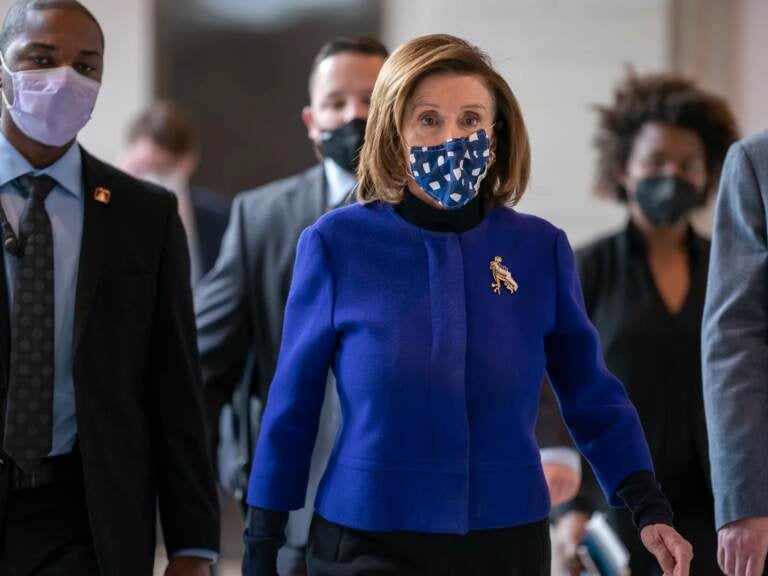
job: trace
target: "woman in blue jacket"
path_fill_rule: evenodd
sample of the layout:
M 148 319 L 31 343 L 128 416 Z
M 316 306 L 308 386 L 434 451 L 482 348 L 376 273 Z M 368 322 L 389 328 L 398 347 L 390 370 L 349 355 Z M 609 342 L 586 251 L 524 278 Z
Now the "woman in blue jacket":
M 246 537 L 245 574 L 273 574 L 287 511 L 302 507 L 328 367 L 335 372 L 343 420 L 318 494 L 308 550 L 308 570 L 311 575 L 426 574 L 549 575 L 548 493 L 534 434 L 542 378 L 546 370 L 558 396 L 566 422 L 611 503 L 631 507 L 643 541 L 669 575 L 687 576 L 691 547 L 672 527 L 670 506 L 654 480 L 652 462 L 637 414 L 620 383 L 605 369 L 596 333 L 587 317 L 570 247 L 563 232 L 542 220 L 508 208 L 522 198 L 531 164 L 526 130 L 515 96 L 481 51 L 454 36 L 434 35 L 411 40 L 392 54 L 382 70 L 373 93 L 359 175 L 358 204 L 329 213 L 304 232 L 299 243 L 277 371 L 272 384 L 254 460 L 248 495 L 251 512 Z

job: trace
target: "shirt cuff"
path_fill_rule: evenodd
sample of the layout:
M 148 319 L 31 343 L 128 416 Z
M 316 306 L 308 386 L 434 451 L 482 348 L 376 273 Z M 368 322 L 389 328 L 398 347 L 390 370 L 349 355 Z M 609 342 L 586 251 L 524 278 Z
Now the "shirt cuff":
M 631 510 L 634 524 L 640 532 L 644 527 L 654 524 L 660 524 L 673 525 L 673 511 L 668 500 L 661 490 L 652 472 L 648 471 L 642 471 L 631 474 L 618 487 L 616 493 L 625 503 L 627 507 Z
M 169 559 L 180 557 L 193 557 L 207 560 L 213 564 L 218 560 L 218 553 L 211 550 L 199 548 L 186 548 L 175 551 L 169 555 Z
M 540 450 L 541 459 L 542 463 L 557 463 L 568 467 L 581 474 L 581 454 L 575 449 L 563 446 L 564 447 L 555 447 L 545 448 Z

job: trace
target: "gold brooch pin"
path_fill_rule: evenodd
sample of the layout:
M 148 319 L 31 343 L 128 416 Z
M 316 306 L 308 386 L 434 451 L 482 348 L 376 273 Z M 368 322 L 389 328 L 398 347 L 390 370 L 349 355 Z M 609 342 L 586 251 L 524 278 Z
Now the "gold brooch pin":
M 97 187 L 94 192 L 94 198 L 96 201 L 106 205 L 109 204 L 111 197 L 111 193 L 108 189 L 101 187 Z
M 493 290 L 497 295 L 501 294 L 502 286 L 508 290 L 511 295 L 518 291 L 519 286 L 511 275 L 509 271 L 502 263 L 502 257 L 496 255 L 490 263 L 490 270 L 493 278 L 493 282 L 491 286 Z

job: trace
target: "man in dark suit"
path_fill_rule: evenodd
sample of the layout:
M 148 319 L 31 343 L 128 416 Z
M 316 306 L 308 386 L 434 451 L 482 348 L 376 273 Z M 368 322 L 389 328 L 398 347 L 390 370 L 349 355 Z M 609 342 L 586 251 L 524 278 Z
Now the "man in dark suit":
M 313 64 L 309 82 L 310 103 L 302 112 L 302 117 L 321 162 L 302 173 L 241 194 L 234 201 L 229 224 L 216 265 L 196 291 L 196 314 L 203 375 L 215 424 L 221 406 L 236 392 L 233 407 L 237 417 L 240 462 L 227 487 L 243 500 L 258 426 L 259 407 L 266 401 L 268 389 L 276 367 L 285 308 L 299 234 L 327 211 L 342 204 L 354 186 L 357 154 L 362 143 L 371 92 L 388 51 L 379 42 L 368 38 L 340 38 L 323 46 Z M 293 515 L 289 522 L 288 547 L 281 561 L 281 574 L 304 574 L 303 547 L 306 543 L 316 485 L 324 468 L 338 419 L 335 393 L 330 386 L 314 458 L 306 509 Z
M 157 505 L 170 558 L 167 576 L 210 574 L 209 564 L 218 550 L 218 513 L 213 472 L 207 448 L 190 286 L 178 280 L 189 275 L 188 251 L 172 194 L 134 179 L 95 159 L 77 145 L 76 135 L 90 118 L 102 77 L 103 32 L 92 14 L 75 0 L 19 0 L 8 10 L 0 35 L 3 60 L 0 135 L 0 221 L 5 249 L 0 252 L 0 421 L 0 573 L 16 576 L 31 574 L 150 576 L 153 572 Z
M 186 232 L 190 255 L 193 286 L 212 268 L 218 255 L 222 237 L 227 226 L 229 201 L 203 187 L 189 185 L 190 181 L 200 162 L 200 140 L 199 129 L 190 114 L 177 104 L 167 101 L 160 101 L 152 104 L 137 117 L 129 131 L 128 145 L 124 151 L 119 163 L 120 168 L 132 176 L 152 182 L 170 190 L 176 194 L 179 206 L 179 213 Z

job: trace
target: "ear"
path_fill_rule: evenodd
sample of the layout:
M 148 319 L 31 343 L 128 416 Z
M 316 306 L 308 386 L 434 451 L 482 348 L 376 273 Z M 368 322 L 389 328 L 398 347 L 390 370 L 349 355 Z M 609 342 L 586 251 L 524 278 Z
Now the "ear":
M 308 137 L 313 143 L 317 141 L 318 136 L 318 132 L 316 128 L 312 111 L 310 106 L 308 105 L 302 109 L 301 116 L 303 122 L 307 129 Z

